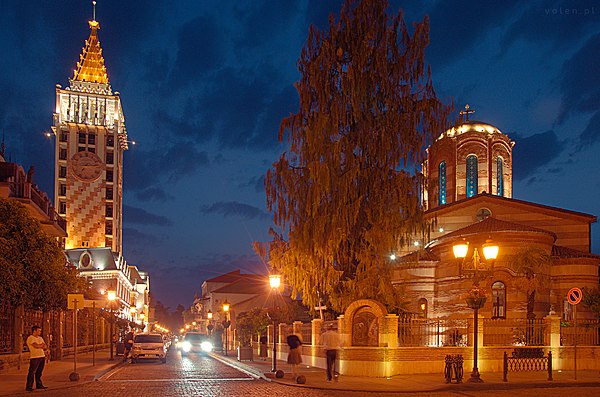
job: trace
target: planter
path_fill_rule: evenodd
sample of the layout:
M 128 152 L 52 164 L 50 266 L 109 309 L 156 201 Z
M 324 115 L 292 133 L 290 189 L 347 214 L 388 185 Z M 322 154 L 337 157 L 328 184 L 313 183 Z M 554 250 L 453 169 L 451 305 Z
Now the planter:
M 466 298 L 466 302 L 469 308 L 474 309 L 478 309 L 482 308 L 485 305 L 487 297 L 476 297 L 478 298 L 472 297 L 468 297 L 470 298 Z
M 253 361 L 253 350 L 251 346 L 238 346 L 237 351 L 237 357 L 238 361 Z

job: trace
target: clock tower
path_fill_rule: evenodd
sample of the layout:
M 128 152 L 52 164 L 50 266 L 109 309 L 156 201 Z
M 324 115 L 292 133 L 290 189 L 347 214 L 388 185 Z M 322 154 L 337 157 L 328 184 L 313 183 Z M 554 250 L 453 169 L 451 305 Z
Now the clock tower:
M 69 81 L 69 86 L 63 89 L 60 85 L 56 85 L 56 103 L 52 129 L 56 137 L 55 158 L 55 201 L 60 215 L 67 219 L 67 235 L 65 249 L 109 247 L 114 253 L 122 253 L 122 196 L 123 152 L 128 149 L 128 144 L 121 101 L 118 92 L 113 92 L 110 85 L 98 36 L 100 24 L 94 19 L 89 22 L 90 34 L 83 48 L 73 76 Z

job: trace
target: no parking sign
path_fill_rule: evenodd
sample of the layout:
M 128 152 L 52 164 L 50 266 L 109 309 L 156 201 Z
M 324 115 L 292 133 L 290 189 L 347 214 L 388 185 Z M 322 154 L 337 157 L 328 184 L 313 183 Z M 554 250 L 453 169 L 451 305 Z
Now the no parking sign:
M 570 304 L 573 305 L 577 305 L 582 299 L 582 294 L 583 296 L 581 289 L 575 287 L 570 289 L 567 295 L 567 299 Z

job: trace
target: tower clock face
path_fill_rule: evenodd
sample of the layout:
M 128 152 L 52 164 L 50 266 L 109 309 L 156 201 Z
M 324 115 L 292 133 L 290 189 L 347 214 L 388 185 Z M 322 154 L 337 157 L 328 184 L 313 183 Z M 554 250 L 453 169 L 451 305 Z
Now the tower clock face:
M 71 168 L 75 177 L 83 181 L 89 182 L 94 181 L 100 177 L 103 171 L 103 161 L 94 153 L 83 151 L 75 154 L 71 159 Z

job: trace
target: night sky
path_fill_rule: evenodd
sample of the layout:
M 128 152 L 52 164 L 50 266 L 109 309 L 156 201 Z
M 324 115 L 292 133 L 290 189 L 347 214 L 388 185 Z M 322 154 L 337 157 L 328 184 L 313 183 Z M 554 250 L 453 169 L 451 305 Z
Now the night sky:
M 339 13 L 341 1 L 326 0 L 178 1 L 98 0 L 96 19 L 100 22 L 99 36 L 112 89 L 121 93 L 128 135 L 138 143 L 125 153 L 124 182 L 124 255 L 129 264 L 150 272 L 152 293 L 167 306 L 189 305 L 204 279 L 238 268 L 248 272 L 267 272 L 251 246 L 253 240 L 267 241 L 271 217 L 265 210 L 264 173 L 286 147 L 276 141 L 280 119 L 298 110 L 298 97 L 293 84 L 300 78 L 296 64 L 308 34 L 308 25 L 325 26 L 329 13 Z M 600 5 L 595 1 L 419 1 L 391 2 L 394 11 L 403 6 L 407 23 L 431 17 L 431 43 L 426 52 L 437 96 L 449 104 L 453 99 L 457 110 L 467 103 L 477 112 L 470 118 L 492 124 L 514 140 L 513 197 L 600 216 L 600 160 Z M 36 167 L 35 182 L 53 198 L 54 142 L 43 136 L 50 128 L 55 101 L 55 83 L 66 87 L 87 38 L 92 11 L 91 0 L 3 0 L 0 15 L 0 127 L 6 131 L 7 158 L 26 167 Z M 593 252 L 600 252 L 600 227 L 593 225 Z

